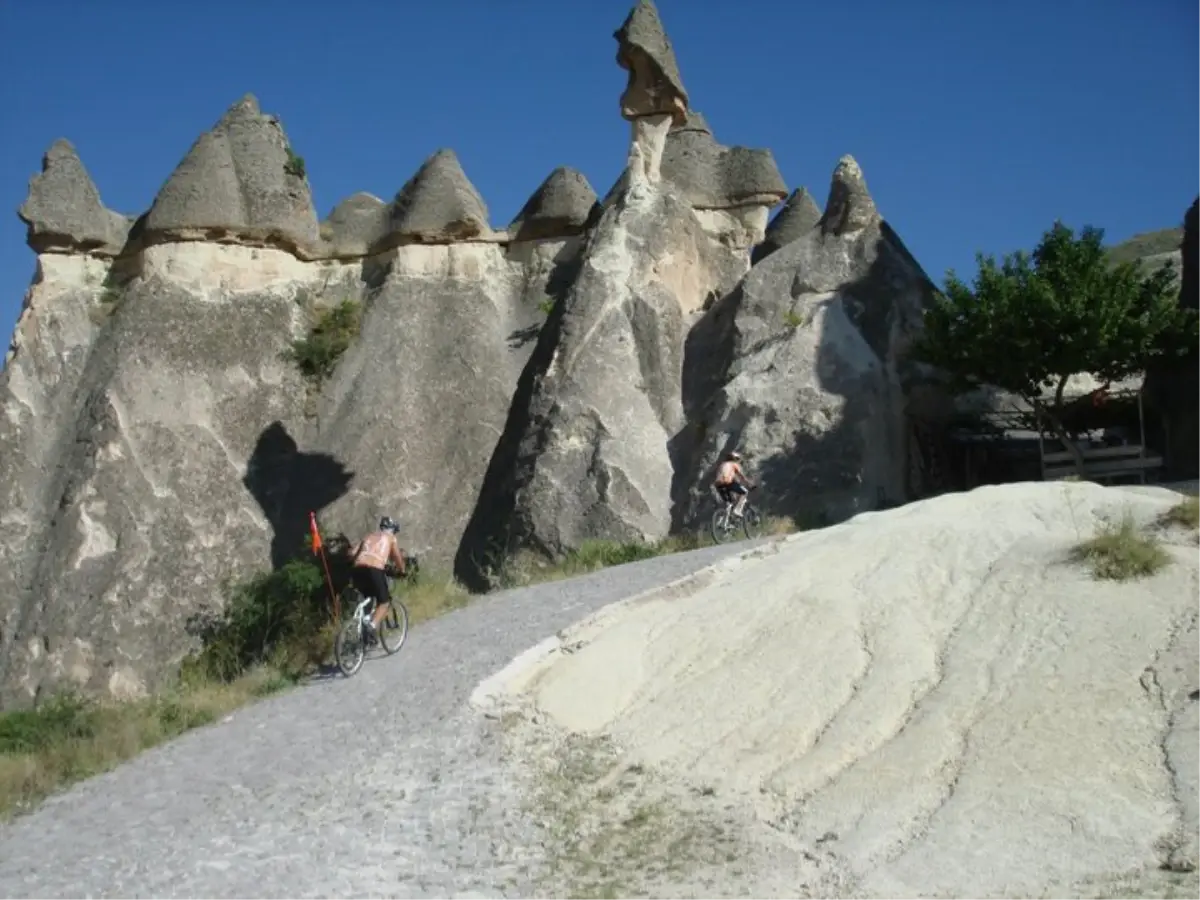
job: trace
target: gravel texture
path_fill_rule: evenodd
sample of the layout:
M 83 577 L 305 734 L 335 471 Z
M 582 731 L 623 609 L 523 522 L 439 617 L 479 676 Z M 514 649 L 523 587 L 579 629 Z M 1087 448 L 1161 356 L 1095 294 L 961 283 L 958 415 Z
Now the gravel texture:
M 414 629 L 401 654 L 369 661 L 353 679 L 331 678 L 245 708 L 219 724 L 195 731 L 46 801 L 38 810 L 0 827 L 0 895 L 11 897 L 304 897 L 337 896 L 440 897 L 532 894 L 543 841 L 521 810 L 519 785 L 503 758 L 500 725 L 467 707 L 474 685 L 526 648 L 610 602 L 658 587 L 754 545 L 741 543 L 650 559 L 575 579 L 502 592 Z

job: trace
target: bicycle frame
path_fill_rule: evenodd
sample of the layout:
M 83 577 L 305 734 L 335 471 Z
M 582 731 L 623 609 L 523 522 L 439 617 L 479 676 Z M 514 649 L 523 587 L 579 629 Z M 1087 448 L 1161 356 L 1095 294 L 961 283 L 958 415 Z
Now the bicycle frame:
M 353 614 L 353 618 L 364 623 L 374 611 L 377 602 L 375 598 L 371 596 L 366 596 L 356 606 Z
M 730 519 L 733 509 L 737 503 L 737 499 L 731 500 L 720 500 L 723 506 L 723 512 L 721 522 L 721 527 L 727 531 L 730 527 Z M 750 508 L 750 494 L 759 487 L 755 485 L 748 489 L 745 496 L 746 502 L 746 508 Z

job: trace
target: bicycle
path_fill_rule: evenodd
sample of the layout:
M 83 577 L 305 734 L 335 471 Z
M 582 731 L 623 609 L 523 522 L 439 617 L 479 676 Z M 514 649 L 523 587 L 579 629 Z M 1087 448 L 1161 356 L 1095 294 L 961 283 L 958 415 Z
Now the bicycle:
M 365 660 L 368 644 L 373 645 L 374 641 L 367 626 L 379 602 L 374 596 L 364 596 L 354 585 L 348 585 L 343 595 L 349 598 L 348 606 L 358 598 L 348 621 L 339 629 L 334 642 L 334 657 L 339 670 L 347 677 L 352 677 L 360 670 Z M 407 638 L 409 627 L 409 610 L 393 590 L 398 574 L 393 566 L 389 565 L 384 570 L 391 596 L 389 613 L 380 623 L 378 630 L 378 641 L 389 656 L 399 651 Z M 405 580 L 413 579 L 419 570 L 419 562 L 416 556 L 406 558 Z
M 737 500 L 721 500 L 719 492 L 718 501 L 721 505 L 715 510 L 711 518 L 710 531 L 715 543 L 722 544 L 730 539 L 737 527 L 737 519 L 731 515 Z M 751 505 L 748 498 L 744 506 L 741 523 L 746 539 L 751 540 L 757 537 L 762 526 L 762 517 L 758 510 Z M 759 486 L 753 485 L 747 489 L 751 494 Z

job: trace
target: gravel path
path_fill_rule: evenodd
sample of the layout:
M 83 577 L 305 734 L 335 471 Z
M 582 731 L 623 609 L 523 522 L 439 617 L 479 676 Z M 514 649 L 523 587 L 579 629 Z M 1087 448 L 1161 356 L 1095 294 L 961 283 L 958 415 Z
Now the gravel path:
M 333 678 L 256 704 L 220 724 L 197 730 L 49 800 L 34 812 L 0 828 L 0 897 L 296 897 L 345 896 L 442 897 L 532 893 L 528 868 L 538 860 L 538 836 L 521 816 L 516 786 L 501 759 L 495 724 L 467 708 L 467 699 L 477 683 L 533 644 L 608 603 L 672 581 L 754 545 L 742 543 L 666 556 L 564 581 L 500 593 L 414 629 L 404 650 L 394 658 L 370 659 L 356 678 Z

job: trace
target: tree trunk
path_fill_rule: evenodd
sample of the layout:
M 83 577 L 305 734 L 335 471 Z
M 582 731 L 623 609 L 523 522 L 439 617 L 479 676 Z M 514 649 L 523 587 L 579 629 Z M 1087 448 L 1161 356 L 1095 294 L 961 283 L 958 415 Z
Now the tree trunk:
M 1062 419 L 1063 397 L 1068 376 L 1061 376 L 1057 386 L 1051 407 L 1047 408 L 1038 398 L 1029 398 L 1039 420 L 1044 420 L 1049 425 L 1051 430 L 1075 460 L 1077 474 L 1082 479 L 1084 471 L 1084 456 L 1068 433 Z

